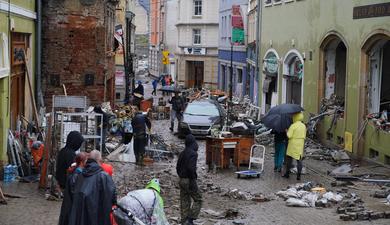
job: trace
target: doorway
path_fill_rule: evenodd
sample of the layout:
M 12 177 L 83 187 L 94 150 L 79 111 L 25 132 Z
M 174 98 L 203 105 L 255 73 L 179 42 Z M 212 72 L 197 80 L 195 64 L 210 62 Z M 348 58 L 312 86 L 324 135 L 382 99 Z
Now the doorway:
M 29 35 L 21 33 L 12 33 L 11 36 L 11 94 L 10 98 L 11 102 L 10 106 L 11 124 L 11 129 L 14 130 L 17 128 L 17 122 L 20 117 L 25 115 L 25 91 L 26 67 L 25 63 L 23 59 L 23 54 L 26 53 L 29 46 Z
M 302 92 L 304 73 L 304 68 L 303 59 L 296 51 L 291 51 L 287 56 L 284 62 L 283 69 L 283 86 L 282 88 L 284 93 L 283 96 L 283 103 L 289 103 L 293 104 L 302 105 L 303 103 L 303 96 Z
M 204 79 L 204 62 L 202 61 L 187 61 L 187 78 L 188 76 L 187 82 L 187 86 L 190 88 L 196 88 L 200 89 L 203 87 Z

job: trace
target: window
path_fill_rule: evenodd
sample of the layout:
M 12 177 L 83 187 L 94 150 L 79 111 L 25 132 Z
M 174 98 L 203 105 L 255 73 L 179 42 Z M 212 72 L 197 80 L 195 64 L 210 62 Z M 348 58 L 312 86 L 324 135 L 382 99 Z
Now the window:
M 116 98 L 117 100 L 121 99 L 121 95 L 120 92 L 116 92 Z
M 197 16 L 201 16 L 202 14 L 202 0 L 194 0 L 194 15 Z
M 238 83 L 242 83 L 243 79 L 243 72 L 241 68 L 237 68 L 237 81 Z
M 0 78 L 4 77 L 9 75 L 9 67 L 8 42 L 7 35 L 3 33 L 0 33 Z
M 201 30 L 199 29 L 193 29 L 193 44 L 196 45 L 200 45 L 201 43 Z

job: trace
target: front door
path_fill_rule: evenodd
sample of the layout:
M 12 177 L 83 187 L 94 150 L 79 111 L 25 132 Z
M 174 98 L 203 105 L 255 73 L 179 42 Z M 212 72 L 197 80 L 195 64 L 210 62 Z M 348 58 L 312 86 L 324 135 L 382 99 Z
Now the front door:
M 17 128 L 17 120 L 22 116 L 24 116 L 25 91 L 25 81 L 26 77 L 25 64 L 23 58 L 23 54 L 27 52 L 28 44 L 28 34 L 16 33 L 12 33 L 11 38 L 11 95 L 10 99 L 11 99 L 10 105 L 11 113 L 11 129 L 14 130 Z

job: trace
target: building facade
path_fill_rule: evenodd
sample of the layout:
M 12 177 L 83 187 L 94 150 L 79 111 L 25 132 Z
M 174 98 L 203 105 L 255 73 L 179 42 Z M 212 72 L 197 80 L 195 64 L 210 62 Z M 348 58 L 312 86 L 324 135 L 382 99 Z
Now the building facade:
M 177 54 L 180 53 L 180 49 L 178 47 L 178 31 L 176 25 L 176 24 L 178 20 L 178 13 L 179 1 L 177 0 L 170 0 L 172 1 L 167 1 L 167 6 L 166 8 L 167 10 L 166 21 L 165 42 L 164 47 L 165 45 L 165 50 L 169 52 L 168 57 L 169 61 L 166 69 L 168 74 L 171 75 L 172 78 L 175 82 L 177 79 L 177 69 L 178 59 Z
M 178 63 L 177 67 L 179 84 L 189 88 L 203 88 L 216 89 L 218 80 L 218 31 L 219 27 L 218 20 L 218 16 L 219 0 L 180 0 L 178 7 L 178 21 L 176 25 L 178 33 L 178 46 L 179 50 L 176 55 Z
M 135 19 L 134 23 L 136 27 L 135 34 L 136 45 L 135 54 L 136 54 L 138 59 L 145 56 L 148 57 L 149 51 L 149 37 L 150 19 L 149 12 L 150 8 L 149 4 L 149 0 L 136 0 L 135 3 L 134 13 L 135 15 Z
M 152 76 L 159 77 L 163 73 L 162 58 L 162 52 L 164 49 L 165 13 L 166 0 L 150 0 L 150 24 L 149 47 L 149 72 Z
M 218 69 L 219 67 L 218 78 L 219 88 L 226 91 L 229 91 L 230 83 L 232 80 L 233 95 L 237 97 L 241 98 L 245 95 L 250 94 L 249 89 L 251 87 L 246 85 L 251 83 L 247 81 L 247 64 L 246 60 L 247 56 L 247 51 L 246 47 L 247 39 L 247 22 L 248 0 L 220 0 L 219 11 L 219 35 L 218 58 Z
M 0 1 L 0 95 L 0 171 L 7 162 L 7 139 L 9 129 L 14 132 L 18 126 L 18 121 L 24 122 L 23 117 L 29 121 L 33 121 L 31 95 L 36 95 L 36 63 L 36 30 L 35 25 L 37 21 L 37 17 L 35 0 L 26 0 L 22 1 L 14 1 L 10 4 L 6 1 Z M 23 59 L 24 54 L 26 55 L 27 65 Z M 30 90 L 28 86 L 29 81 L 33 89 Z
M 99 104 L 105 101 L 110 101 L 112 104 L 115 100 L 115 60 L 114 46 L 115 20 L 115 10 L 118 0 L 89 1 L 83 0 L 71 0 L 63 1 L 49 0 L 43 2 L 43 46 L 42 71 L 45 76 L 43 78 L 43 87 L 45 102 L 48 110 L 51 107 L 52 95 L 63 95 L 65 88 L 68 95 L 87 96 L 92 104 Z
M 259 35 L 257 32 L 258 30 L 258 25 L 257 18 L 258 20 L 257 7 L 257 0 L 249 0 L 249 7 L 247 15 L 247 55 L 246 59 L 247 67 L 246 75 L 244 85 L 245 91 L 245 95 L 248 95 L 250 98 L 252 103 L 258 105 L 258 82 L 259 78 L 257 69 L 257 58 L 256 54 L 258 53 L 256 48 Z
M 365 157 L 386 164 L 390 165 L 390 137 L 389 128 L 383 121 L 387 120 L 387 113 L 390 109 L 390 78 L 390 69 L 389 64 L 383 63 L 390 60 L 390 2 L 381 0 L 367 0 L 363 1 L 347 0 L 343 1 L 331 0 L 326 1 L 314 0 L 268 0 L 263 2 L 262 14 L 260 60 L 262 71 L 259 81 L 260 103 L 266 110 L 268 105 L 283 103 L 293 103 L 302 105 L 305 109 L 306 121 L 310 113 L 316 114 L 323 110 L 330 110 L 345 111 L 341 113 L 331 113 L 323 119 L 318 129 L 319 138 L 324 142 L 342 147 L 360 157 Z

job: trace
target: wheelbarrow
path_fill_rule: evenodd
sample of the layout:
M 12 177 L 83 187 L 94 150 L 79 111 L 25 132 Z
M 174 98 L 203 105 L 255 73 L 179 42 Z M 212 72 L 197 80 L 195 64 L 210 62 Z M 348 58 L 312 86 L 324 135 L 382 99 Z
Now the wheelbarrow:
M 246 178 L 255 177 L 260 178 L 260 176 L 263 172 L 264 171 L 265 151 L 265 147 L 262 145 L 252 145 L 250 152 L 250 159 L 249 163 L 248 170 L 239 171 L 235 172 L 237 174 L 237 178 L 246 177 Z M 252 168 L 252 164 L 260 164 L 260 170 L 253 170 Z

